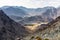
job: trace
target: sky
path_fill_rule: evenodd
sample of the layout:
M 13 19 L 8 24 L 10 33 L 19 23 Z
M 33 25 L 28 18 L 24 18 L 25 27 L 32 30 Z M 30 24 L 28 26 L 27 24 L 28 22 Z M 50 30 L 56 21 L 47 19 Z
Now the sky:
M 51 6 L 56 7 L 60 6 L 60 0 L 0 0 L 0 7 L 5 6 L 23 6 L 29 8 L 42 8 L 47 6 Z

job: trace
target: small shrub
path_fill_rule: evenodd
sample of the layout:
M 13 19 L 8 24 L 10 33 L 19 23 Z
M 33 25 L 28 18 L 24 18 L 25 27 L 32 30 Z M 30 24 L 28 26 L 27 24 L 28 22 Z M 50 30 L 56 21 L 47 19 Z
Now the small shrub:
M 43 39 L 37 36 L 36 38 L 37 40 L 41 40 Z
M 35 37 L 33 36 L 30 38 L 33 39 Z
M 50 40 L 46 38 L 45 40 Z
M 30 39 L 30 40 L 34 38 L 34 37 L 33 35 Z

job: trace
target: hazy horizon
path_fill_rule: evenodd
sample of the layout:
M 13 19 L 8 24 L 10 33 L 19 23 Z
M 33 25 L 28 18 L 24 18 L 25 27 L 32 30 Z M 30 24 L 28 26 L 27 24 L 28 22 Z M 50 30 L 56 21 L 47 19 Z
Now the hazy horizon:
M 56 7 L 60 6 L 60 0 L 11 0 L 13 1 L 9 0 L 1 0 L 0 3 L 0 7 L 5 6 L 23 6 L 29 8 L 42 8 L 47 6 L 51 6 Z

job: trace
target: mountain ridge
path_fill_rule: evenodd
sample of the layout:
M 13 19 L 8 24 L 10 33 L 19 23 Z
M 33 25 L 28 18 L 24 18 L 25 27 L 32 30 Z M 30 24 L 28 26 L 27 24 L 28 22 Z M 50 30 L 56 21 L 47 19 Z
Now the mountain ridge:
M 17 23 L 11 19 L 1 10 L 0 11 L 0 40 L 13 40 L 17 39 L 18 36 L 20 38 L 26 36 L 29 32 L 26 31 L 25 26 L 24 28 L 21 24 Z
M 4 11 L 10 18 L 13 14 L 15 16 L 23 17 L 24 18 L 24 17 L 31 17 L 31 16 L 36 16 L 37 15 L 43 16 L 46 17 L 46 15 L 48 15 L 48 17 L 50 17 L 53 16 L 53 18 L 56 18 L 57 17 L 57 14 L 56 14 L 58 9 L 54 7 L 44 7 L 44 8 L 26 8 L 26 7 L 19 6 L 19 7 L 18 6 L 7 6 L 7 7 L 6 6 L 5 7 L 1 7 L 2 10 Z M 49 13 L 48 13 L 48 10 L 49 10 Z M 13 17 L 12 19 L 14 19 Z M 11 11 L 11 10 L 13 10 Z M 32 14 L 34 14 L 32 15 Z M 47 14 L 45 15 L 45 14 Z M 21 11 L 22 11 L 22 12 Z M 47 13 L 48 13 L 48 14 Z

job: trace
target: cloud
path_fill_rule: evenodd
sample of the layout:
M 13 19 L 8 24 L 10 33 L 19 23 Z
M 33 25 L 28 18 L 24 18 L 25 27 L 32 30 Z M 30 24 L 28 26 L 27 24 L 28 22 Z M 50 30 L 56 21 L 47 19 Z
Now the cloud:
M 0 7 L 3 6 L 9 5 L 10 6 L 24 6 L 30 8 L 35 8 L 39 7 L 52 6 L 56 6 L 54 7 L 60 6 L 60 0 L 1 0 L 0 3 Z

